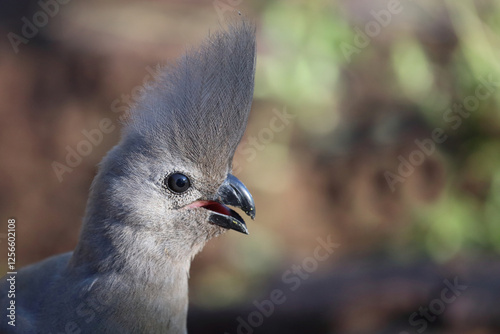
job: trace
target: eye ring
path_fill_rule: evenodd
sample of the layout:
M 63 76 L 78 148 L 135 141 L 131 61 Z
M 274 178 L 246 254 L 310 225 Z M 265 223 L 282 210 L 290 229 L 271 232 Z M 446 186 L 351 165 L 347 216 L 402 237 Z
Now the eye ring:
M 179 194 L 183 193 L 189 189 L 191 185 L 189 178 L 185 175 L 179 172 L 175 172 L 170 174 L 163 180 L 163 183 L 164 187 L 177 194 Z

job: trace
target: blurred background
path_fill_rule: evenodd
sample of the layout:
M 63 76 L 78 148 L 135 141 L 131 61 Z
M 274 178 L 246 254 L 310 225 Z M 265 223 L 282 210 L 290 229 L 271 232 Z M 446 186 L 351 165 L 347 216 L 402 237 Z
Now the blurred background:
M 481 334 L 500 333 L 500 2 L 493 0 L 459 1 L 364 0 L 266 1 L 232 0 L 200 1 L 5 0 L 0 3 L 0 93 L 1 147 L 0 243 L 6 252 L 7 218 L 17 219 L 17 265 L 22 266 L 75 248 L 90 184 L 102 157 L 119 139 L 120 123 L 157 66 L 168 64 L 219 26 L 231 12 L 240 11 L 257 23 L 258 57 L 254 103 L 247 131 L 235 157 L 234 173 L 247 185 L 255 199 L 258 212 L 255 222 L 249 222 L 250 237 L 231 232 L 210 242 L 194 261 L 191 271 L 189 329 L 191 333 L 454 333 Z M 0 256 L 0 269 L 6 273 L 6 255 Z M 102 131 L 103 122 L 113 124 L 109 131 Z

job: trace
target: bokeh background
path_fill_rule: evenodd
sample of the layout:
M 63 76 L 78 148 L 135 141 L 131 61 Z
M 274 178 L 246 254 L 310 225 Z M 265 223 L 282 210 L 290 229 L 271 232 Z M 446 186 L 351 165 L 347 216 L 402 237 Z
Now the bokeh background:
M 364 0 L 266 1 L 232 0 L 192 1 L 51 1 L 3 0 L 0 5 L 0 99 L 1 145 L 0 246 L 6 248 L 7 218 L 17 218 L 17 267 L 75 248 L 90 184 L 100 159 L 119 139 L 120 122 L 158 65 L 166 65 L 220 26 L 219 22 L 236 10 L 256 21 L 258 37 L 258 60 L 254 103 L 247 132 L 236 155 L 235 174 L 248 185 L 257 203 L 257 220 L 249 223 L 250 237 L 231 232 L 210 242 L 194 261 L 191 272 L 189 329 L 191 333 L 451 333 L 483 334 L 500 333 L 500 3 L 495 0 L 459 1 Z M 53 162 L 64 164 L 69 151 L 84 147 L 85 133 L 96 132 L 104 118 L 114 125 L 76 164 L 58 176 Z M 336 243 L 334 251 L 325 258 L 317 258 L 318 238 Z M 276 288 L 284 293 L 280 304 L 265 304 Z M 0 259 L 1 272 L 6 272 L 6 249 Z M 268 305 L 264 311 L 255 305 Z

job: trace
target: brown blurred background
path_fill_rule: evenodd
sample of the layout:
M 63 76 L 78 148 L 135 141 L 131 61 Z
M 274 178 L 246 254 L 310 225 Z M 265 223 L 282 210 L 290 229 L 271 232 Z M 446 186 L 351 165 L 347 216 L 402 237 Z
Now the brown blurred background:
M 258 214 L 255 222 L 249 222 L 250 237 L 230 233 L 210 242 L 192 264 L 189 327 L 191 333 L 464 333 L 479 334 L 500 333 L 500 2 L 492 0 L 472 1 L 351 0 L 277 1 L 220 0 L 212 1 L 159 1 L 3 0 L 0 5 L 0 39 L 1 201 L 0 247 L 4 248 L 8 217 L 17 219 L 17 267 L 75 248 L 90 184 L 102 157 L 119 139 L 120 120 L 158 65 L 167 64 L 220 26 L 219 22 L 236 9 L 257 22 L 258 60 L 254 103 L 247 132 L 236 155 L 235 174 L 244 181 L 256 200 Z M 317 256 L 318 238 L 336 243 L 335 250 L 321 261 Z M 283 293 L 280 303 L 266 304 L 275 289 Z M 84 152 L 68 166 L 67 155 L 75 150 Z M 0 270 L 6 272 L 6 255 L 0 256 Z M 101 132 L 102 122 L 110 122 L 112 131 Z

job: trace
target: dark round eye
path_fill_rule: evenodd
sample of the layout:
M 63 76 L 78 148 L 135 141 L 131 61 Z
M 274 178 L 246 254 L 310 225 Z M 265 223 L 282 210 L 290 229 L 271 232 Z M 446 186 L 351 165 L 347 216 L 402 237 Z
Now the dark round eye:
M 165 186 L 166 186 L 172 191 L 176 193 L 182 193 L 186 191 L 190 186 L 190 182 L 188 177 L 183 174 L 179 173 L 174 173 L 167 176 L 167 177 L 164 181 Z

